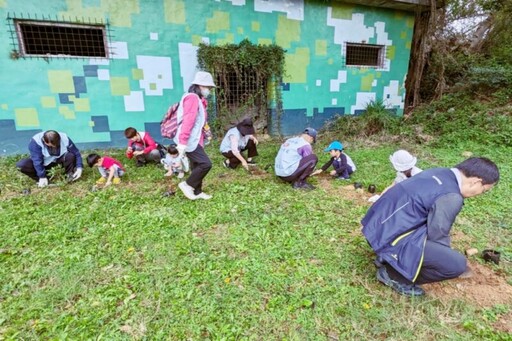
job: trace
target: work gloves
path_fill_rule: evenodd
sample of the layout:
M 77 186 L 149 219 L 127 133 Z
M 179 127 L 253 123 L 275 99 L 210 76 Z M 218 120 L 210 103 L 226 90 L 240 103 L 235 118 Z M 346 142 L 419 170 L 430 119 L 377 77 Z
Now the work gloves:
M 48 179 L 46 178 L 40 178 L 38 182 L 38 187 L 41 188 L 48 186 Z

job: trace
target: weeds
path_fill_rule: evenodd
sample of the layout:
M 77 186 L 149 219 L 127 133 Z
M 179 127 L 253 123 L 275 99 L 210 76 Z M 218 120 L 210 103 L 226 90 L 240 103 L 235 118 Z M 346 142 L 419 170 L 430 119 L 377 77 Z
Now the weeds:
M 483 311 L 464 302 L 443 302 L 431 297 L 420 300 L 411 300 L 396 295 L 376 281 L 371 250 L 360 233 L 359 221 L 368 206 L 343 195 L 338 182 L 308 193 L 295 191 L 272 175 L 250 176 L 242 170 L 229 171 L 222 167 L 217 143 L 205 148 L 215 164 L 205 182 L 205 191 L 214 195 L 211 201 L 187 201 L 180 193 L 172 197 L 161 197 L 171 184 L 160 167 L 149 165 L 139 169 L 117 149 L 109 152 L 125 164 L 127 172 L 121 185 L 94 192 L 89 191 L 98 175 L 87 167 L 80 181 L 58 187 L 38 189 L 14 169 L 15 158 L 0 158 L 0 183 L 3 199 L 0 203 L 0 339 L 122 339 L 358 339 L 477 338 L 482 337 L 505 338 L 491 323 L 509 311 L 502 306 Z M 510 240 L 512 232 L 508 208 L 509 186 L 512 174 L 508 158 L 510 147 L 488 149 L 469 141 L 466 147 L 475 153 L 488 156 L 500 165 L 502 176 L 500 184 L 488 194 L 468 202 L 456 224 L 478 248 L 491 246 L 502 251 L 504 276 L 512 277 Z M 388 144 L 370 147 L 362 145 L 350 149 L 350 155 L 359 167 L 351 178 L 364 184 L 374 183 L 380 191 L 395 178 L 387 157 L 401 145 Z M 419 158 L 419 167 L 450 166 L 463 159 L 461 147 L 428 149 L 412 144 L 410 148 Z M 279 143 L 260 143 L 259 165 L 272 164 Z M 316 144 L 317 151 L 330 142 L 324 134 Z M 26 186 L 33 187 L 30 196 L 19 193 Z M 327 153 L 318 152 L 321 164 L 329 158 Z M 469 245 L 455 241 L 454 246 L 461 251 Z M 319 186 L 319 178 L 311 180 Z

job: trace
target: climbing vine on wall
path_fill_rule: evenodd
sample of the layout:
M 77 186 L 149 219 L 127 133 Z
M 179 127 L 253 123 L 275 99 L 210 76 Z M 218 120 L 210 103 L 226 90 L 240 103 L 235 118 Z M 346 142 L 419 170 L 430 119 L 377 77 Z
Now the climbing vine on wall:
M 214 129 L 223 130 L 243 117 L 252 117 L 259 132 L 267 132 L 269 123 L 273 125 L 272 130 L 278 132 L 280 118 L 282 110 L 281 83 L 284 71 L 285 50 L 277 45 L 255 45 L 246 39 L 237 44 L 230 44 L 219 46 L 213 46 L 205 44 L 200 44 L 198 52 L 198 60 L 200 68 L 211 72 L 214 76 L 217 87 L 215 93 L 217 114 Z M 270 121 L 269 113 L 272 107 L 275 111 L 275 120 Z

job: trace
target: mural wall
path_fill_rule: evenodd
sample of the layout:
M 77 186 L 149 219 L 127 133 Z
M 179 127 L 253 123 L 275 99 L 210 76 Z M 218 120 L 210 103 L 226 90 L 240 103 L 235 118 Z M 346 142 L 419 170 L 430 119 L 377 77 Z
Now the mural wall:
M 243 38 L 261 44 L 278 44 L 286 50 L 286 75 L 283 81 L 283 112 L 280 125 L 282 135 L 296 134 L 307 125 L 319 128 L 335 114 L 358 114 L 370 100 L 380 99 L 399 114 L 403 111 L 405 89 L 404 83 L 408 65 L 414 20 L 414 14 L 387 9 L 345 4 L 338 1 L 286 0 L 0 0 L 0 13 L 4 20 L 0 35 L 0 155 L 25 153 L 31 135 L 43 130 L 54 129 L 66 132 L 81 148 L 126 146 L 123 130 L 129 126 L 149 131 L 159 138 L 159 121 L 169 105 L 178 100 L 190 84 L 197 67 L 196 52 L 200 41 L 212 44 L 239 43 Z M 14 58 L 13 53 L 12 19 L 21 17 L 76 22 L 108 22 L 108 44 L 111 54 L 110 58 Z M 385 66 L 379 69 L 346 67 L 342 64 L 345 41 L 386 45 Z

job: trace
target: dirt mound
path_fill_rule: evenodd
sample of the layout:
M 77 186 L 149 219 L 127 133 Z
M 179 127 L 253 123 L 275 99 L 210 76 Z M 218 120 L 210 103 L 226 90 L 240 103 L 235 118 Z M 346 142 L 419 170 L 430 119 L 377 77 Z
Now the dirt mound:
M 317 176 L 318 182 L 317 186 L 323 189 L 329 193 L 334 193 L 348 200 L 351 200 L 360 205 L 370 206 L 372 204 L 367 200 L 374 194 L 371 194 L 362 188 L 356 190 L 352 181 L 340 180 L 336 180 L 331 176 L 327 174 L 322 174 Z
M 472 277 L 468 278 L 459 278 L 447 281 L 436 283 L 422 285 L 428 294 L 439 299 L 444 302 L 450 301 L 454 299 L 460 299 L 471 303 L 480 307 L 490 307 L 497 304 L 503 304 L 507 305 L 512 304 L 512 286 L 508 284 L 504 278 L 494 272 L 490 267 L 480 264 L 475 261 L 468 261 L 473 273 Z M 511 327 L 510 322 L 508 327 Z

